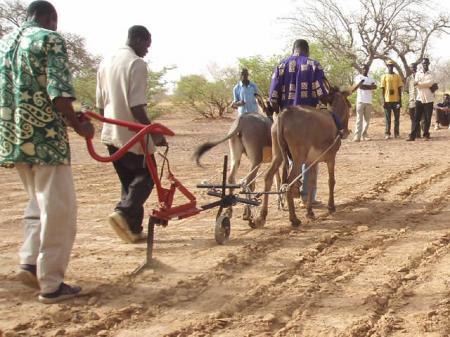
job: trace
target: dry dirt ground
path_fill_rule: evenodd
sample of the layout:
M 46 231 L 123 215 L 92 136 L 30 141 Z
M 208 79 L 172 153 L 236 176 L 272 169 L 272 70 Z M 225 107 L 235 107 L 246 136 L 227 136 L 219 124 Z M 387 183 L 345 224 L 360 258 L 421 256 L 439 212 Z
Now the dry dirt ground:
M 241 219 L 242 205 L 235 208 L 229 243 L 220 247 L 214 240 L 215 209 L 184 220 L 170 222 L 169 227 L 156 229 L 155 266 L 136 277 L 130 274 L 144 259 L 145 244 L 129 245 L 121 243 L 108 225 L 107 218 L 119 196 L 119 184 L 111 165 L 99 163 L 90 158 L 81 139 L 72 134 L 73 164 L 79 208 L 77 237 L 66 279 L 91 291 L 87 296 L 50 306 L 37 303 L 37 292 L 21 285 L 15 279 L 21 236 L 21 216 L 27 199 L 14 170 L 0 169 L 2 196 L 0 203 L 0 336 L 105 336 L 126 337 L 149 336 L 312 336 L 428 336 L 450 336 L 450 130 L 432 131 L 432 141 L 405 142 L 410 120 L 402 115 L 402 139 L 383 140 L 383 119 L 375 118 L 371 127 L 372 141 L 355 143 L 345 140 L 337 157 L 336 214 L 328 215 L 325 206 L 316 210 L 316 220 L 306 221 L 303 208 L 296 209 L 303 222 L 298 231 L 290 227 L 286 211 L 278 211 L 272 197 L 267 225 L 254 231 Z M 192 150 L 197 144 L 225 133 L 232 120 L 200 121 L 167 116 L 160 120 L 178 134 L 170 140 L 171 150 L 169 154 L 173 171 L 188 188 L 195 191 L 200 203 L 211 200 L 194 187 L 199 182 L 220 175 L 223 155 L 227 152 L 227 145 L 219 146 L 204 157 L 204 169 L 195 166 L 191 159 Z M 322 166 L 319 177 L 319 200 L 327 201 L 327 177 Z M 153 195 L 146 206 L 149 212 L 155 201 Z M 243 168 L 249 167 L 244 158 Z

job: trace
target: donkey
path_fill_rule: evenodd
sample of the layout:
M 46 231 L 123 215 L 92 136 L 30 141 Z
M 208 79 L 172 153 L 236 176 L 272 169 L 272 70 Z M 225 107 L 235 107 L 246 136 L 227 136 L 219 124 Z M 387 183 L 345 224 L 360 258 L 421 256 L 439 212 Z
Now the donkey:
M 330 110 L 320 110 L 312 107 L 298 106 L 292 106 L 283 110 L 275 120 L 272 130 L 272 161 L 264 179 L 264 191 L 270 191 L 274 176 L 283 162 L 283 182 L 289 184 L 299 175 L 303 164 L 310 165 L 319 157 L 318 162 L 326 162 L 329 176 L 329 191 L 328 208 L 331 213 L 335 211 L 334 197 L 335 175 L 334 176 L 336 154 L 340 147 L 341 141 L 337 127 Z M 330 102 L 331 110 L 341 119 L 344 129 L 344 138 L 349 134 L 348 126 L 350 103 L 347 98 L 349 93 L 343 93 L 335 88 L 331 88 L 329 93 L 325 100 Z M 302 223 L 296 216 L 292 192 L 295 184 L 287 189 L 287 200 L 291 225 L 296 228 Z M 255 226 L 260 227 L 265 224 L 268 211 L 268 193 L 263 196 L 263 203 L 258 216 L 255 221 Z M 309 183 L 308 188 L 306 205 L 308 217 L 314 217 L 312 206 L 312 198 L 313 184 Z M 292 165 L 288 176 L 288 155 L 292 156 Z M 315 181 L 316 170 L 312 170 L 309 179 Z

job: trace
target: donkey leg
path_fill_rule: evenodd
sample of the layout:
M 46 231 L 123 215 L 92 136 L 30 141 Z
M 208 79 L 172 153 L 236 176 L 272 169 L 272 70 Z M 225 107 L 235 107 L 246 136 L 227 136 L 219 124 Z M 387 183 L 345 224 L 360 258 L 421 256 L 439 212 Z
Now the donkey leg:
M 237 171 L 240 165 L 241 158 L 243 153 L 243 147 L 238 137 L 233 137 L 229 140 L 230 160 L 230 170 L 228 178 L 228 183 L 233 184 L 235 183 Z
M 327 161 L 328 174 L 329 178 L 328 180 L 329 190 L 328 209 L 330 213 L 335 212 L 334 194 L 335 180 L 335 172 L 334 174 L 335 167 L 335 157 L 331 160 Z
M 287 194 L 287 198 L 286 196 L 288 207 L 289 213 L 289 217 L 291 224 L 292 227 L 298 227 L 301 223 L 300 219 L 296 216 L 295 209 L 295 207 L 293 195 L 293 189 L 296 188 L 296 184 L 294 184 L 288 189 Z M 298 175 L 299 174 L 302 163 L 297 160 L 294 160 L 289 174 L 287 179 L 287 183 L 290 184 Z
M 247 177 L 246 183 L 250 191 L 254 192 L 256 183 L 254 181 L 257 175 L 259 167 L 262 162 L 263 156 L 263 148 L 259 142 L 255 137 L 248 137 L 245 134 L 242 138 L 242 143 L 244 147 L 247 157 L 251 163 L 250 172 Z M 243 220 L 252 220 L 252 210 L 250 205 L 246 205 L 244 208 Z
M 228 184 L 236 184 L 236 177 L 237 171 L 240 165 L 240 161 L 243 153 L 243 148 L 242 144 L 237 136 L 236 136 L 229 139 L 230 161 L 230 170 L 228 178 Z M 226 211 L 227 215 L 231 218 L 232 214 L 232 207 L 229 207 Z
M 279 157 L 274 157 L 271 163 L 268 171 L 265 176 L 264 181 L 264 191 L 266 192 L 270 191 L 275 173 L 277 172 L 282 162 L 282 156 L 277 156 Z M 258 216 L 255 221 L 256 227 L 260 227 L 264 226 L 268 212 L 268 201 L 269 195 L 265 193 L 263 197 L 263 202 Z

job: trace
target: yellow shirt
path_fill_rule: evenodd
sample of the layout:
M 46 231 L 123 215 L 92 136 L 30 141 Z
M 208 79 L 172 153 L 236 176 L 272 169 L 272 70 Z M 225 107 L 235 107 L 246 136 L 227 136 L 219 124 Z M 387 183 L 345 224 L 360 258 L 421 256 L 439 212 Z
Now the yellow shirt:
M 385 89 L 385 97 L 384 95 L 385 102 L 400 102 L 399 89 L 399 88 L 403 87 L 403 83 L 401 78 L 400 75 L 393 73 L 395 74 L 391 74 L 387 73 L 389 74 L 384 74 L 381 79 L 381 84 L 380 86 Z

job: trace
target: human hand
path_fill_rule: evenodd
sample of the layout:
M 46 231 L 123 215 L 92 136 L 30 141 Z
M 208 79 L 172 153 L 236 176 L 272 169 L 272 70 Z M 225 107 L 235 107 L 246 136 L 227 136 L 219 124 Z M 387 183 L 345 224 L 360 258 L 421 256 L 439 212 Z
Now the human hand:
M 81 136 L 85 138 L 89 139 L 93 138 L 95 131 L 95 129 L 92 123 L 88 120 L 82 120 L 78 126 L 79 127 L 74 128 L 75 132 Z
M 164 135 L 158 134 L 153 134 L 152 137 L 153 141 L 156 146 L 168 146 L 167 140 L 166 139 Z

